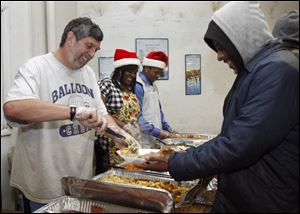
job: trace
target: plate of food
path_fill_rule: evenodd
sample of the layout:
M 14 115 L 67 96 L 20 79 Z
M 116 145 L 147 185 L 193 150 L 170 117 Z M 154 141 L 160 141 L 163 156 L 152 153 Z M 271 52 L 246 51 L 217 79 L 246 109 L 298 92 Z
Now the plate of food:
M 130 148 L 125 148 L 117 151 L 118 155 L 120 155 L 125 161 L 123 162 L 137 164 L 141 164 L 145 162 L 144 155 L 145 155 L 151 152 L 158 152 L 161 150 L 157 149 L 138 149 L 138 150 L 133 152 Z

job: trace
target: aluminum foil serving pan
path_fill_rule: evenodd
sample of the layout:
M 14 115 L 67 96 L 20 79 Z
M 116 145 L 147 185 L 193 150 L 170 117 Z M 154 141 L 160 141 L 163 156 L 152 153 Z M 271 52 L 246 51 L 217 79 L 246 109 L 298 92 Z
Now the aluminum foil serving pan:
M 161 141 L 165 142 L 164 143 L 164 145 L 175 147 L 177 147 L 184 150 L 192 147 L 196 147 L 201 145 L 206 142 L 208 141 L 206 140 L 197 140 L 186 138 L 168 138 Z
M 206 187 L 195 196 L 195 202 L 201 204 L 208 205 L 212 206 L 215 198 L 215 196 L 217 189 L 217 178 L 214 177 L 207 185 Z
M 137 172 L 148 175 L 163 177 L 166 177 L 172 179 L 172 178 L 167 170 L 167 172 L 161 172 L 149 170 L 146 170 L 142 168 L 140 168 L 134 164 L 130 163 L 123 162 L 117 166 L 112 166 L 113 168 L 125 170 L 130 171 Z
M 117 205 L 129 208 L 134 208 L 136 212 L 142 210 L 146 212 L 157 212 L 170 213 L 174 211 L 174 203 L 171 195 L 169 192 L 162 190 L 158 191 L 151 189 L 142 189 L 137 187 L 131 186 L 122 186 L 111 183 L 106 183 L 98 182 L 94 180 L 86 179 L 82 179 L 68 176 L 61 179 L 62 187 L 67 196 L 71 196 L 77 198 L 81 198 L 89 200 L 99 201 Z
M 173 138 L 185 138 L 197 140 L 209 140 L 215 137 L 216 135 L 209 134 L 205 134 L 189 133 L 177 133 L 175 134 L 174 134 Z
M 165 191 L 171 194 L 175 204 L 175 208 L 179 207 L 186 201 L 193 197 L 197 188 L 196 188 L 199 181 L 200 180 L 178 182 L 171 178 L 167 176 L 160 176 L 149 173 L 145 173 L 136 171 L 137 172 L 122 170 L 113 169 L 94 177 L 93 180 L 103 183 L 108 183 L 117 185 L 122 186 L 131 187 L 135 187 L 143 190 L 147 189 L 157 191 Z
M 35 213 L 149 213 L 152 211 L 147 211 L 128 207 L 116 205 L 100 201 L 95 201 L 91 200 L 83 199 L 67 196 L 63 196 L 56 199 L 44 206 L 34 212 Z
M 202 134 L 181 134 L 177 137 L 164 139 L 162 140 L 165 145 L 172 146 L 187 147 L 195 147 L 199 146 L 208 141 L 216 137 L 216 135 Z M 182 137 L 179 137 L 180 136 Z

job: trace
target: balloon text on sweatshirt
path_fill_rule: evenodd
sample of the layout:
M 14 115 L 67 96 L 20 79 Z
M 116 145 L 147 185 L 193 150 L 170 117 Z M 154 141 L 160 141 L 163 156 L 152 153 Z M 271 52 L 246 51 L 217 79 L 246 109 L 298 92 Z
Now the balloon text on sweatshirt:
M 58 99 L 59 99 L 67 95 L 76 93 L 81 94 L 85 94 L 93 98 L 94 98 L 93 90 L 84 85 L 78 83 L 74 84 L 75 83 L 72 83 L 68 84 L 64 84 L 64 85 L 59 87 L 58 90 L 54 90 L 52 93 L 52 99 L 54 104 Z

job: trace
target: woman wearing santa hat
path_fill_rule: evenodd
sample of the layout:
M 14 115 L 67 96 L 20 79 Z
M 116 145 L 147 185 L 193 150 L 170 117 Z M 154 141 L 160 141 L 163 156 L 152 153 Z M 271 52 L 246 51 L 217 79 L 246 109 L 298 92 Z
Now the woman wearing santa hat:
M 142 142 L 142 148 L 156 148 L 157 142 L 156 138 L 162 139 L 171 137 L 172 130 L 170 126 L 165 119 L 161 106 L 158 95 L 158 89 L 155 83 L 163 73 L 166 68 L 168 64 L 168 57 L 164 52 L 160 51 L 150 51 L 147 55 L 143 60 L 143 71 L 138 74 L 137 79 L 137 83 L 135 87 L 136 95 L 137 95 L 141 110 L 141 112 L 138 119 L 138 123 L 141 130 Z
M 134 87 L 136 82 L 136 75 L 139 69 L 140 61 L 137 57 L 137 54 L 123 49 L 116 49 L 114 57 L 114 61 L 113 65 L 115 69 L 111 76 L 98 81 L 101 93 L 101 97 L 106 107 L 108 112 L 114 119 L 116 123 L 130 134 L 139 141 L 140 133 L 137 122 L 137 118 L 140 110 L 137 98 L 134 91 Z M 114 165 L 119 163 L 123 160 L 115 153 L 115 149 L 110 139 L 104 137 L 96 136 L 95 146 L 96 168 L 96 174 L 102 173 L 109 169 L 110 165 Z

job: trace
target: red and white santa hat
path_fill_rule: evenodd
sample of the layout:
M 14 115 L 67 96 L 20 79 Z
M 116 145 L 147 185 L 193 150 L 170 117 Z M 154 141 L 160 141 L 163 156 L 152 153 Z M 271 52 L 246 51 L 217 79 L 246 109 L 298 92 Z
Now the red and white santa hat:
M 168 62 L 168 57 L 164 52 L 160 51 L 150 51 L 147 56 L 143 58 L 143 66 L 148 66 L 153 67 L 160 68 L 164 70 L 167 68 Z
M 121 66 L 130 65 L 136 65 L 140 67 L 140 61 L 137 56 L 136 52 L 130 52 L 126 50 L 122 49 L 116 49 L 114 57 L 114 62 L 113 64 L 114 68 L 123 67 Z

